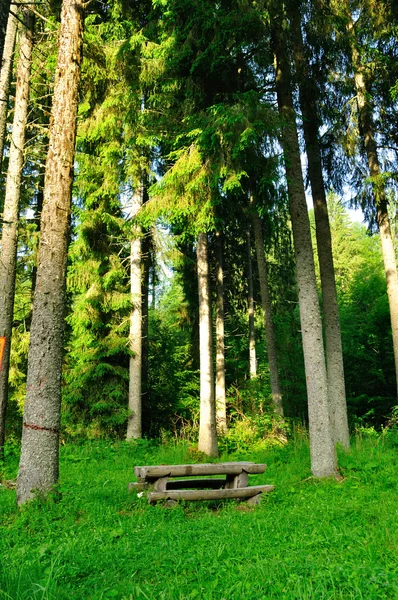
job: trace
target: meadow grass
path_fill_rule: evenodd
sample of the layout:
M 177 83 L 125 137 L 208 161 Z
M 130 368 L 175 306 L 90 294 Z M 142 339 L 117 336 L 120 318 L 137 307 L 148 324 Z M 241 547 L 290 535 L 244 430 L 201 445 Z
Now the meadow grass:
M 340 452 L 339 462 L 343 480 L 314 480 L 310 475 L 308 446 L 300 439 L 285 446 L 255 453 L 238 453 L 222 456 L 223 460 L 253 460 L 269 464 L 265 474 L 251 477 L 250 484 L 272 483 L 277 487 L 259 506 L 251 508 L 233 501 L 182 503 L 172 508 L 148 505 L 146 499 L 127 492 L 127 483 L 133 480 L 134 465 L 191 462 L 195 460 L 187 445 L 157 445 L 148 442 L 132 443 L 89 442 L 82 444 L 67 444 L 61 448 L 61 495 L 45 501 L 39 498 L 22 509 L 15 508 L 15 490 L 0 487 L 0 599 L 22 600 L 29 599 L 53 600 L 76 599 L 218 600 L 305 599 L 361 599 L 398 598 L 398 505 L 397 501 L 398 455 L 393 439 L 378 437 L 373 439 L 357 439 L 350 452 Z M 15 477 L 18 459 L 16 450 L 10 449 L 4 479 Z

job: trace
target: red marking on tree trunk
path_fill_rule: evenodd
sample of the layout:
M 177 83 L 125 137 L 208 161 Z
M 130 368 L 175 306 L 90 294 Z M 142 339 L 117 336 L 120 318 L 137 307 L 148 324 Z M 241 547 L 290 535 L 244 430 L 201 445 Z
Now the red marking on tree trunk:
M 59 434 L 59 430 L 55 428 L 46 427 L 32 424 L 23 423 L 23 426 L 30 429 L 40 431 L 48 431 L 50 432 L 58 435 Z

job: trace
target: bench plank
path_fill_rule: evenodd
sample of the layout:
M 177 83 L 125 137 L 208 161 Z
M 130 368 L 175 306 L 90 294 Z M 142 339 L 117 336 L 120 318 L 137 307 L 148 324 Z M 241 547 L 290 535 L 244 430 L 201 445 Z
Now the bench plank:
M 163 492 L 152 492 L 148 493 L 148 503 L 154 503 L 160 500 L 215 500 L 229 498 L 250 498 L 261 493 L 267 493 L 274 490 L 276 486 L 270 485 L 261 485 L 259 486 L 252 486 L 243 488 L 231 489 L 205 490 L 170 490 Z
M 264 473 L 266 469 L 266 464 L 258 464 L 251 462 L 230 462 L 228 463 L 218 463 L 214 464 L 210 463 L 200 464 L 171 465 L 147 466 L 136 466 L 134 469 L 135 475 L 139 478 L 146 480 L 151 479 L 157 479 L 161 477 L 176 477 L 225 474 L 228 475 L 238 475 L 244 471 L 250 474 L 257 474 Z

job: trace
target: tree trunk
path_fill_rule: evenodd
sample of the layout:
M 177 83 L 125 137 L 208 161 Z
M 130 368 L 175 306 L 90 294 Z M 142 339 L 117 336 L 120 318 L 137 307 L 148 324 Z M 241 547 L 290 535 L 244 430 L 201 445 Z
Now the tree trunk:
M 8 21 L 11 2 L 10 0 L 1 0 L 0 5 L 0 49 L 1 71 L 3 68 L 3 64 L 2 60 L 6 34 L 7 24 Z
M 59 439 L 65 296 L 65 283 L 73 175 L 79 83 L 81 67 L 84 13 L 82 0 L 64 0 L 62 7 L 58 57 L 57 62 L 45 179 L 44 202 L 41 221 L 41 234 L 28 359 L 27 392 L 24 411 L 21 455 L 17 483 L 17 502 L 21 504 L 33 498 L 35 491 L 46 493 L 57 483 L 59 471 Z
M 318 137 L 318 126 L 316 96 L 316 84 L 310 80 L 308 72 L 308 62 L 305 52 L 302 38 L 299 8 L 295 5 L 291 11 L 291 25 L 294 48 L 294 59 L 298 75 L 300 104 L 303 120 L 303 126 L 306 150 L 308 161 L 308 172 L 313 199 L 318 257 L 319 261 L 323 303 L 329 404 L 334 441 L 348 448 L 350 444 L 347 411 L 340 323 L 334 268 L 330 227 L 322 169 L 321 154 Z
M 350 37 L 351 48 L 360 124 L 360 129 L 363 140 L 368 163 L 369 171 L 371 177 L 374 200 L 377 213 L 377 218 L 380 234 L 390 312 L 396 377 L 397 395 L 398 393 L 398 278 L 395 253 L 388 211 L 388 201 L 383 180 L 374 132 L 373 113 L 373 108 L 370 102 L 371 95 L 367 89 L 365 70 L 362 64 L 357 44 L 352 18 L 349 16 L 348 30 Z
M 281 135 L 282 148 L 284 152 L 290 211 L 294 241 L 302 334 L 308 401 L 311 462 L 311 470 L 315 477 L 333 476 L 336 472 L 336 453 L 331 428 L 329 413 L 326 366 L 323 345 L 321 317 L 319 307 L 309 221 L 301 166 L 300 151 L 291 90 L 290 67 L 286 43 L 286 33 L 283 29 L 285 17 L 280 10 L 280 4 L 275 1 L 277 8 L 273 16 L 272 43 L 275 56 L 276 86 L 279 111 L 283 120 Z
M 130 289 L 132 308 L 130 319 L 130 324 L 129 345 L 131 353 L 130 359 L 129 380 L 129 414 L 127 430 L 127 440 L 132 439 L 138 439 L 142 437 L 142 281 L 141 258 L 141 227 L 135 224 L 133 227 L 130 254 Z M 135 218 L 142 206 L 142 188 L 134 194 L 132 201 L 132 218 Z
M 2 368 L 0 372 L 0 459 L 3 455 L 5 436 L 5 420 L 8 397 L 8 383 L 15 287 L 19 209 L 22 173 L 24 161 L 25 132 L 28 118 L 30 75 L 32 58 L 34 19 L 32 12 L 24 8 L 23 15 L 24 28 L 21 39 L 18 66 L 14 116 L 9 159 L 4 207 L 0 262 L 0 336 L 6 337 Z
M 197 263 L 199 306 L 199 329 L 200 361 L 200 423 L 198 449 L 209 456 L 218 456 L 215 401 L 212 350 L 212 333 L 211 314 L 208 257 L 208 242 L 206 233 L 200 233 L 198 237 L 197 246 Z
M 222 237 L 220 232 L 217 232 L 215 243 L 216 269 L 216 382 L 215 386 L 216 404 L 216 417 L 217 427 L 220 432 L 224 432 L 227 430 L 226 407 L 225 370 L 225 353 L 224 330 L 224 289 L 223 258 Z
M 249 331 L 249 373 L 250 379 L 255 378 L 257 374 L 256 346 L 255 339 L 255 323 L 254 306 L 253 283 L 252 263 L 251 252 L 251 238 L 249 230 L 247 233 L 247 248 L 248 282 L 248 309 Z
M 257 213 L 253 211 L 252 219 L 255 241 L 256 253 L 260 286 L 261 299 L 264 317 L 264 322 L 268 362 L 270 375 L 271 393 L 275 412 L 283 416 L 283 411 L 282 396 L 278 371 L 277 355 L 275 335 L 272 312 L 272 306 L 268 283 L 268 274 L 262 230 L 261 221 Z
M 148 375 L 149 327 L 149 304 L 150 282 L 150 266 L 152 259 L 152 229 L 146 229 L 143 233 L 141 250 L 142 254 L 141 262 L 142 282 L 142 348 L 141 391 L 142 405 L 145 410 L 146 401 L 148 397 Z M 145 195 L 146 195 L 144 190 L 144 203 L 146 202 Z M 143 428 L 146 421 L 143 419 Z
M 1 173 L 2 160 L 3 156 L 5 139 L 8 110 L 9 93 L 14 51 L 18 22 L 17 18 L 14 15 L 10 14 L 8 21 L 5 41 L 3 55 L 2 65 L 0 73 L 0 171 Z

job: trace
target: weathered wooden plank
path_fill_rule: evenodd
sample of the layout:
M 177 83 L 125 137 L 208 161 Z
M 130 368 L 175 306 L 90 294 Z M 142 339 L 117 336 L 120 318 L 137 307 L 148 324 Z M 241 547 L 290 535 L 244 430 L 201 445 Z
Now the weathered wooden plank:
M 166 476 L 173 477 L 226 474 L 227 475 L 239 475 L 243 470 L 250 474 L 255 474 L 264 473 L 266 468 L 266 464 L 258 464 L 251 462 L 231 462 L 227 463 L 216 463 L 173 465 L 145 466 L 136 466 L 134 470 L 136 477 L 144 479 L 155 479 Z
M 167 484 L 169 480 L 168 477 L 160 477 L 162 478 L 158 478 L 154 483 L 154 490 L 158 492 L 162 492 L 166 491 L 167 487 Z
M 226 480 L 217 478 L 217 479 L 198 479 L 184 479 L 172 480 L 167 482 L 166 490 L 179 490 L 192 488 L 201 489 L 209 488 L 212 489 L 218 489 L 223 488 L 226 484 Z
M 148 503 L 155 503 L 161 500 L 214 500 L 230 498 L 249 498 L 257 495 L 261 493 L 269 493 L 276 487 L 272 485 L 263 485 L 259 486 L 252 486 L 244 488 L 211 490 L 168 490 L 164 492 L 148 492 Z
M 128 485 L 128 490 L 131 491 L 136 491 L 136 492 L 140 491 L 147 490 L 149 486 L 149 483 L 147 482 L 129 482 Z
M 227 475 L 225 488 L 228 489 L 232 489 L 243 488 L 248 486 L 248 473 L 245 469 L 238 475 Z

